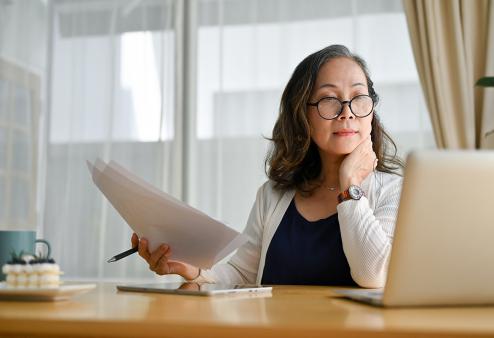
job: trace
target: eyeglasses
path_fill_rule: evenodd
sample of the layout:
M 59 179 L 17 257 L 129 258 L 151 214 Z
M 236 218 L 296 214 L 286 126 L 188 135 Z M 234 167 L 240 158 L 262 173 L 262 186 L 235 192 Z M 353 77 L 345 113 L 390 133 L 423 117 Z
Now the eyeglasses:
M 309 103 L 306 105 L 317 107 L 318 113 L 320 117 L 327 120 L 331 120 L 337 118 L 341 114 L 343 110 L 344 104 L 348 104 L 350 110 L 355 116 L 359 118 L 363 118 L 371 114 L 374 108 L 374 102 L 372 98 L 368 95 L 357 95 L 350 100 L 342 101 L 335 97 L 323 97 L 318 101 L 313 103 Z

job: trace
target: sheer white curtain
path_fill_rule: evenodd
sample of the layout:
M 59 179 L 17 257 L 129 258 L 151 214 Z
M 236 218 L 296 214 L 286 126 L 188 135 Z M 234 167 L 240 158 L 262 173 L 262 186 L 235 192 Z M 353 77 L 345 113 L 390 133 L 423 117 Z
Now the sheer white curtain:
M 401 2 L 392 0 L 371 1 L 359 0 L 346 1 L 332 0 L 204 0 L 197 3 L 197 102 L 194 118 L 195 123 L 192 138 L 190 177 L 188 195 L 193 204 L 240 230 L 244 226 L 257 189 L 266 179 L 263 166 L 268 142 L 262 138 L 271 135 L 282 91 L 296 65 L 307 55 L 330 44 L 344 44 L 367 60 L 381 102 L 377 109 L 384 125 L 390 131 L 403 155 L 413 148 L 434 147 L 431 125 L 421 92 Z
M 37 192 L 38 172 L 37 157 L 39 144 L 38 135 L 39 125 L 43 122 L 44 82 L 46 71 L 46 44 L 48 8 L 44 1 L 22 1 L 0 1 L 0 230 L 35 230 L 39 217 L 39 210 L 37 202 Z
M 91 181 L 85 162 L 99 157 L 105 160 L 115 160 L 150 183 L 180 198 L 181 166 L 176 140 L 180 132 L 175 129 L 176 85 L 176 60 L 175 1 L 52 1 L 52 25 L 50 49 L 50 97 L 46 160 L 46 182 L 44 210 L 43 236 L 52 242 L 53 252 L 69 278 L 152 278 L 153 274 L 136 254 L 116 264 L 107 264 L 106 259 L 130 247 L 131 230 Z

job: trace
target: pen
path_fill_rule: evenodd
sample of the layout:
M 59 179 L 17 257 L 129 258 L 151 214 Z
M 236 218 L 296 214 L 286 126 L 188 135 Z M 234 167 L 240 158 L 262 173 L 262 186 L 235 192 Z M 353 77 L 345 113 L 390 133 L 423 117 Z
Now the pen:
M 134 253 L 138 252 L 138 248 L 137 246 L 135 247 L 130 249 L 114 256 L 107 261 L 108 263 L 117 261 Z

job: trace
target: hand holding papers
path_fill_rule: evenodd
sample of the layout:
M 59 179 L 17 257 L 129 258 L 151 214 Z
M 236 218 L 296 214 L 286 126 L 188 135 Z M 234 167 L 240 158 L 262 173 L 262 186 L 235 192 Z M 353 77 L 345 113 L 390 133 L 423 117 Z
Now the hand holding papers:
M 150 251 L 154 250 L 162 243 L 168 244 L 173 250 L 173 259 L 185 262 L 201 268 L 209 268 L 246 242 L 246 237 L 218 221 L 159 190 L 131 173 L 116 163 L 112 161 L 107 164 L 98 159 L 93 165 L 88 161 L 88 166 L 95 184 L 138 236 L 148 239 Z

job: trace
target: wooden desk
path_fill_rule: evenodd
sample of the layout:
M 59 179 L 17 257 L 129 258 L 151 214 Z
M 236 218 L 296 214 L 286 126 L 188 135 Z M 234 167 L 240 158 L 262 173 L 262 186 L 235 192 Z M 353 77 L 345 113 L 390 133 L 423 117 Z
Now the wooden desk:
M 494 307 L 397 309 L 380 309 L 331 297 L 331 287 L 275 287 L 271 297 L 204 297 L 122 292 L 117 291 L 114 284 L 99 284 L 97 289 L 68 301 L 48 303 L 0 301 L 0 337 L 10 336 L 83 337 L 233 337 L 237 338 L 290 337 L 304 338 L 325 337 L 494 337 Z

